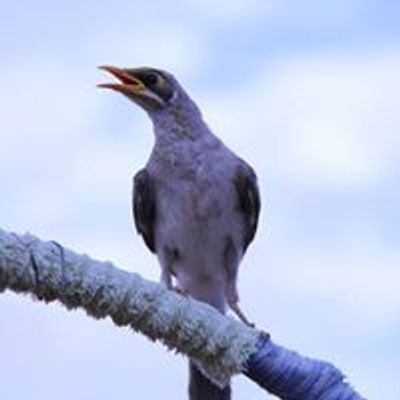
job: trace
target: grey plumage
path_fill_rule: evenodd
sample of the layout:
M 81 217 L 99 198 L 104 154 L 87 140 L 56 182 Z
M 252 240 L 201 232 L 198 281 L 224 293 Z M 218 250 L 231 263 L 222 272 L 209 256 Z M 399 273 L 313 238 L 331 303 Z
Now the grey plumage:
M 161 267 L 161 281 L 172 290 L 174 278 L 178 290 L 214 306 L 222 312 L 229 306 L 244 322 L 249 323 L 238 305 L 239 299 L 237 287 L 238 266 L 256 232 L 260 206 L 256 175 L 251 167 L 229 150 L 210 130 L 204 121 L 198 108 L 171 74 L 148 68 L 123 70 L 112 67 L 103 67 L 121 80 L 122 84 L 107 84 L 102 86 L 118 90 L 145 109 L 153 122 L 155 137 L 155 144 L 145 168 L 138 172 L 134 179 L 133 210 L 136 227 L 149 249 L 157 254 Z M 190 389 L 190 399 L 230 399 L 230 389 L 222 391 L 214 386 L 192 366 Z

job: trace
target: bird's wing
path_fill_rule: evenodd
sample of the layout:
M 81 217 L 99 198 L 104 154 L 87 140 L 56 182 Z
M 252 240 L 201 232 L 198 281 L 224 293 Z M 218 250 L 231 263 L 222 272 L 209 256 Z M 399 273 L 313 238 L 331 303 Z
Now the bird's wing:
M 240 167 L 237 172 L 234 180 L 238 201 L 238 209 L 242 214 L 244 218 L 243 252 L 245 252 L 254 238 L 257 228 L 260 209 L 261 205 L 256 175 L 250 166 L 246 165 Z
M 146 169 L 142 169 L 134 176 L 133 183 L 133 214 L 135 225 L 137 230 L 142 236 L 145 243 L 152 253 L 156 253 L 154 233 L 156 216 L 156 211 L 155 190 L 154 181 Z

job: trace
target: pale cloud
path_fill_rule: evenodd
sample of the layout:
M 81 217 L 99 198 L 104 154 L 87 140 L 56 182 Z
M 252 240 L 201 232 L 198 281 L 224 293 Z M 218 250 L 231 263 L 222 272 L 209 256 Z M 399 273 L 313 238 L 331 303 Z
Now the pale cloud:
M 178 23 L 172 26 L 156 20 L 156 25 L 149 26 L 145 24 L 122 29 L 118 27 L 106 31 L 102 30 L 92 32 L 86 39 L 85 47 L 96 56 L 98 64 L 115 64 L 125 66 L 154 66 L 175 72 L 181 76 L 193 74 L 203 64 L 205 57 L 205 44 L 198 30 L 194 26 Z
M 186 6 L 197 14 L 209 18 L 232 23 L 247 18 L 258 17 L 263 16 L 264 18 L 275 14 L 283 6 L 284 0 L 238 0 L 234 1 L 224 0 L 219 0 L 215 1 L 211 0 L 206 0 L 204 1 L 186 1 Z
M 38 54 L 31 59 L 27 55 L 27 61 L 31 67 L 26 69 L 25 64 L 17 63 L 3 67 L 2 73 L 8 77 L 2 84 L 3 89 L 7 96 L 2 96 L 0 100 L 0 107 L 3 113 L 0 123 L 1 140 L 0 153 L 1 162 L 6 169 L 17 171 L 21 173 L 19 179 L 23 179 L 34 171 L 33 166 L 43 167 L 43 172 L 63 168 L 61 162 L 72 148 L 81 142 L 86 140 L 95 120 L 96 106 L 95 87 L 92 81 L 88 80 L 84 73 L 78 74 L 72 69 L 53 59 Z M 12 180 L 7 184 L 13 184 Z
M 348 24 L 354 23 L 354 19 L 363 15 L 367 12 L 369 5 L 361 0 L 337 0 L 333 2 L 323 2 L 316 0 L 304 0 L 300 2 L 293 0 L 281 0 L 280 13 L 276 16 L 283 18 L 279 21 L 286 26 L 299 31 L 321 30 L 338 29 L 338 24 L 342 27 Z
M 282 60 L 255 75 L 252 81 L 220 98 L 215 98 L 210 108 L 212 121 L 234 146 L 243 149 L 260 164 L 269 164 L 282 179 L 300 183 L 348 186 L 359 186 L 372 185 L 390 176 L 398 162 L 397 149 L 400 144 L 400 136 L 396 134 L 396 128 L 400 123 L 400 119 L 397 109 L 397 94 L 400 89 L 400 80 L 398 72 L 400 65 L 400 48 L 356 52 L 304 54 Z
M 400 273 L 397 267 L 400 261 L 400 253 L 394 254 L 389 254 L 384 257 L 380 252 L 376 255 L 364 257 L 365 250 L 368 246 L 364 242 L 364 247 L 353 252 L 344 252 L 337 251 L 333 254 L 314 254 L 307 252 L 303 254 L 296 253 L 296 256 L 286 260 L 287 264 L 283 269 L 278 266 L 270 270 L 270 276 L 279 287 L 283 287 L 300 298 L 307 298 L 316 304 L 320 302 L 330 303 L 337 310 L 343 310 L 340 316 L 335 317 L 337 323 L 342 325 L 351 323 L 353 334 L 369 329 L 369 335 L 377 335 L 391 327 L 395 327 L 398 322 L 398 311 L 400 307 L 400 296 L 398 288 Z

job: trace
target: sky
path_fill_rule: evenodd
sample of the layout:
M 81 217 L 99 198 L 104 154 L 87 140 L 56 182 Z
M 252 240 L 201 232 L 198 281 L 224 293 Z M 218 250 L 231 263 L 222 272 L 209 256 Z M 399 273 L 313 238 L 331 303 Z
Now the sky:
M 108 79 L 96 66 L 106 64 L 121 66 L 151 65 L 172 71 L 197 102 L 213 132 L 257 170 L 262 198 L 262 211 L 258 233 L 241 266 L 239 284 L 242 307 L 257 325 L 270 332 L 275 341 L 304 354 L 333 362 L 346 373 L 350 382 L 368 399 L 397 400 L 400 392 L 400 268 L 400 160 L 399 103 L 400 81 L 400 3 L 388 0 L 327 0 L 250 0 L 160 1 L 68 2 L 0 0 L 0 116 L 0 228 L 20 233 L 30 232 L 46 240 L 57 240 L 63 245 L 155 280 L 160 279 L 157 262 L 134 232 L 130 211 L 131 177 L 146 163 L 153 141 L 150 122 L 142 111 L 117 94 L 96 90 L 96 84 Z M 4 399 L 50 399 L 139 397 L 185 399 L 186 387 L 186 360 L 128 330 L 114 327 L 110 321 L 93 321 L 80 311 L 68 312 L 57 304 L 47 305 L 8 292 L 0 296 L 0 382 Z M 235 398 L 266 399 L 266 394 L 243 376 L 234 379 Z

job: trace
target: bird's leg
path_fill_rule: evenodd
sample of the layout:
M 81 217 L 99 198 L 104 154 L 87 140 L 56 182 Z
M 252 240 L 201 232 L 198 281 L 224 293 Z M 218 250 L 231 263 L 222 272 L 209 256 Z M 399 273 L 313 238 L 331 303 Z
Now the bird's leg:
M 234 242 L 231 237 L 228 237 L 226 241 L 225 248 L 223 254 L 223 260 L 226 270 L 226 279 L 225 294 L 228 305 L 230 308 L 237 316 L 242 322 L 249 326 L 254 327 L 255 325 L 248 320 L 242 311 L 239 306 L 239 297 L 237 288 L 238 268 L 240 260 L 238 252 L 235 246 Z
M 241 309 L 239 305 L 239 297 L 236 285 L 236 282 L 229 281 L 226 290 L 226 294 L 227 302 L 230 308 L 237 316 L 241 321 L 250 327 L 255 327 L 255 324 L 249 321 Z
M 172 273 L 171 272 L 168 268 L 162 268 L 161 277 L 160 282 L 169 290 L 171 290 L 183 296 L 187 296 L 188 292 L 178 286 L 173 285 Z
M 172 290 L 179 294 L 183 296 L 187 296 L 188 292 L 183 288 L 179 286 L 173 284 L 173 276 L 177 277 L 174 271 L 173 266 L 179 260 L 180 256 L 178 249 L 174 247 L 165 246 L 161 255 L 160 262 L 161 260 L 161 282 L 167 289 Z
M 163 246 L 162 251 L 158 254 L 161 268 L 161 275 L 160 279 L 161 283 L 169 290 L 173 290 L 173 265 L 176 261 L 176 256 L 174 251 L 172 247 L 167 246 Z
M 161 269 L 161 274 L 160 281 L 167 289 L 171 290 L 173 289 L 172 276 L 171 272 L 170 272 L 169 268 L 163 267 Z
M 254 328 L 255 326 L 255 324 L 249 321 L 244 314 L 237 303 L 236 303 L 229 304 L 230 307 L 235 313 L 242 322 L 248 326 Z

